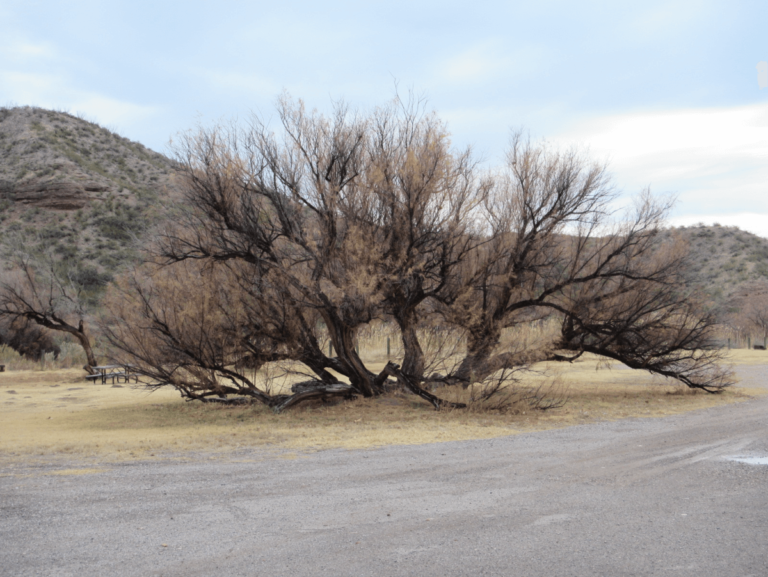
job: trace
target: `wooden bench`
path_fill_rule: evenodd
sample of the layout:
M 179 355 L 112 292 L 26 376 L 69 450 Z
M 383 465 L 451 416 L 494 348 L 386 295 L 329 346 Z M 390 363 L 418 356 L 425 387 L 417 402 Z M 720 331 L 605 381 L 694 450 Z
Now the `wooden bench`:
M 107 365 L 105 366 L 98 366 L 92 367 L 96 372 L 85 377 L 88 380 L 95 382 L 100 379 L 102 384 L 106 384 L 107 380 L 111 379 L 112 384 L 119 383 L 121 378 L 127 383 L 132 378 L 134 378 L 138 384 L 138 374 L 130 372 L 130 367 L 119 365 Z

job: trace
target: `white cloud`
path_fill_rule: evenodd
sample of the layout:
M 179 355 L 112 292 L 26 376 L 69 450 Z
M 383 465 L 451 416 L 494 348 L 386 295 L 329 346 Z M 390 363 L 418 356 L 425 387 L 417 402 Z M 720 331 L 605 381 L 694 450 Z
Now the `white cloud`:
M 443 63 L 441 71 L 441 75 L 449 81 L 456 82 L 478 81 L 486 78 L 504 66 L 504 60 L 497 57 L 489 50 L 487 46 L 473 48 L 458 55 Z
M 593 156 L 607 160 L 619 186 L 633 191 L 648 185 L 655 191 L 676 193 L 681 198 L 676 211 L 682 213 L 730 213 L 768 210 L 768 103 L 737 107 L 679 110 L 615 115 L 585 119 L 552 140 L 561 145 L 577 144 L 588 147 Z
M 280 93 L 282 87 L 270 79 L 254 73 L 241 73 L 237 72 L 194 68 L 192 70 L 193 74 L 202 77 L 208 85 L 212 86 L 217 91 L 224 91 L 229 92 L 233 90 L 240 92 L 244 92 L 249 95 L 255 95 L 273 98 Z
M 630 163 L 648 155 L 665 155 L 671 152 L 688 151 L 706 152 L 713 155 L 732 154 L 757 157 L 765 155 L 768 146 L 768 103 L 732 108 L 721 108 L 640 113 L 616 115 L 582 121 L 560 138 L 588 140 L 591 148 L 612 153 L 616 162 Z
M 160 111 L 158 107 L 141 105 L 112 98 L 103 95 L 92 93 L 81 93 L 74 96 L 71 101 L 70 108 L 75 112 L 83 113 L 87 118 L 92 118 L 101 125 L 116 126 L 118 129 L 138 123 L 158 114 Z
M 490 40 L 474 46 L 443 61 L 438 67 L 438 78 L 449 83 L 461 83 L 485 81 L 497 78 L 521 77 L 543 69 L 545 60 L 549 57 L 549 51 L 543 46 L 526 46 L 515 50 L 511 50 L 500 42 L 494 40 Z
M 80 113 L 102 125 L 113 127 L 118 130 L 146 120 L 159 113 L 159 108 L 152 106 L 141 105 L 107 96 L 96 92 L 73 89 L 65 78 L 59 75 L 43 73 L 31 73 L 0 70 L 0 102 L 11 102 L 57 110 L 64 110 Z
M 637 11 L 629 21 L 628 28 L 634 32 L 637 38 L 641 38 L 648 42 L 653 42 L 660 34 L 667 33 L 678 34 L 687 29 L 699 25 L 708 18 L 712 17 L 712 3 L 701 0 L 682 0 L 675 2 L 668 1 L 657 5 L 646 6 L 639 4 L 635 7 Z
M 4 46 L 0 49 L 6 62 L 11 59 L 15 60 L 30 59 L 52 59 L 56 57 L 56 53 L 54 49 L 51 45 L 44 43 L 19 42 Z
M 0 103 L 14 102 L 26 105 L 40 106 L 59 109 L 68 107 L 62 100 L 62 89 L 66 84 L 65 79 L 59 75 L 46 73 L 23 72 L 0 70 Z
M 671 226 L 691 226 L 701 223 L 707 225 L 719 224 L 725 226 L 736 226 L 743 230 L 750 232 L 759 236 L 768 238 L 768 213 L 763 214 L 755 213 L 736 213 L 738 214 L 720 215 L 689 215 L 671 218 L 668 221 Z
M 88 118 L 112 127 L 126 127 L 145 120 L 159 112 L 156 107 L 141 105 L 108 96 L 96 90 L 89 90 L 75 84 L 70 74 L 60 72 L 70 67 L 72 60 L 66 56 L 66 51 L 47 41 L 30 40 L 19 34 L 13 34 L 0 39 L 0 103 L 14 103 L 82 113 Z

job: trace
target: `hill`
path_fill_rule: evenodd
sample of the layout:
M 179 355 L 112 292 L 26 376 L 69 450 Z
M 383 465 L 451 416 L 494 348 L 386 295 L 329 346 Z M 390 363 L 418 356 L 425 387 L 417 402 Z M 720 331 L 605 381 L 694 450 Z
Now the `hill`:
M 749 291 L 749 287 L 761 282 L 768 281 L 768 239 L 758 236 L 735 227 L 697 225 L 670 229 L 665 234 L 675 234 L 689 245 L 691 267 L 687 274 L 688 281 L 691 285 L 701 289 L 709 296 L 714 304 L 725 305 L 731 301 L 735 295 Z
M 173 182 L 173 163 L 166 157 L 94 123 L 67 113 L 28 107 L 0 108 L 0 254 L 7 256 L 12 245 L 21 243 L 27 249 L 41 251 L 50 250 L 74 263 L 83 282 L 101 285 L 108 281 L 121 265 L 134 260 L 143 235 L 155 224 L 163 219 L 167 209 L 167 200 L 176 194 Z

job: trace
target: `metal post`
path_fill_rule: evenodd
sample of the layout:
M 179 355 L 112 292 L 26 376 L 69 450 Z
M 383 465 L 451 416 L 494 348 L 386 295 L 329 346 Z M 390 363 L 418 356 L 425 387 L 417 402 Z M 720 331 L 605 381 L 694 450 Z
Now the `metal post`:
M 728 341 L 728 350 L 732 349 L 731 348 L 731 339 L 729 336 Z
M 752 348 L 751 345 L 751 336 L 749 336 L 748 339 L 748 347 L 746 348 L 750 349 Z
M 328 351 L 328 356 L 331 357 L 333 356 L 333 347 L 331 342 L 329 342 Z
M 387 337 L 387 358 L 389 361 L 390 355 L 390 337 Z

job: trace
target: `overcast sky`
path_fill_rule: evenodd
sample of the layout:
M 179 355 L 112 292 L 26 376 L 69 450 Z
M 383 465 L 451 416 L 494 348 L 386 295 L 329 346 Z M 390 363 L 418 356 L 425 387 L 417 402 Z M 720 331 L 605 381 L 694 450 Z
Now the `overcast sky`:
M 275 99 L 284 90 L 321 110 L 328 110 L 335 98 L 364 109 L 386 102 L 398 90 L 422 95 L 449 125 L 456 145 L 470 144 L 492 164 L 501 160 L 511 129 L 522 128 L 555 144 L 587 146 L 594 158 L 608 160 L 617 186 L 630 196 L 648 185 L 654 193 L 677 195 L 672 224 L 729 223 L 768 237 L 768 88 L 768 64 L 759 64 L 768 61 L 768 1 L 597 1 L 455 2 L 449 1 L 327 2 L 218 2 L 0 0 L 0 105 L 32 105 L 78 113 L 163 153 L 171 137 L 180 131 L 226 119 L 273 115 Z

